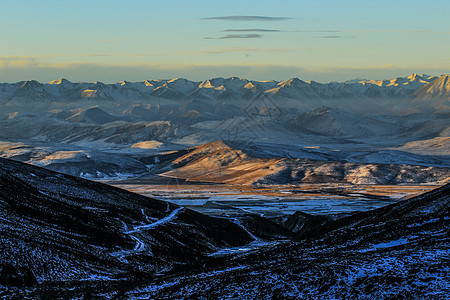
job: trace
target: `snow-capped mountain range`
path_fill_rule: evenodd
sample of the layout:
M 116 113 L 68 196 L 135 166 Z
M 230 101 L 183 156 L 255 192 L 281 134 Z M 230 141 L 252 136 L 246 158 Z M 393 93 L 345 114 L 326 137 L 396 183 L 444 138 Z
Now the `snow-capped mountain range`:
M 323 84 L 294 78 L 287 81 L 255 81 L 234 77 L 212 79 L 198 82 L 177 78 L 169 80 L 148 80 L 141 82 L 122 81 L 114 84 L 95 83 L 74 83 L 62 78 L 46 83 L 31 81 L 0 84 L 0 156 L 48 167 L 73 175 L 95 178 L 130 176 L 148 173 L 153 167 L 152 158 L 165 151 L 177 151 L 217 141 L 224 141 L 231 147 L 257 157 L 273 159 L 285 158 L 360 163 L 406 164 L 434 167 L 450 167 L 450 151 L 448 146 L 450 134 L 450 86 L 449 75 L 433 76 L 413 74 L 388 80 L 355 80 Z M 152 157 L 144 164 L 141 157 Z
M 148 80 L 141 82 L 133 82 L 123 81 L 112 84 L 105 84 L 100 82 L 88 83 L 74 83 L 64 79 L 59 79 L 45 83 L 40 83 L 34 80 L 0 84 L 0 98 L 3 102 L 8 101 L 22 99 L 37 101 L 55 101 L 63 99 L 70 101 L 84 99 L 136 100 L 154 97 L 169 99 L 246 99 L 254 97 L 262 93 L 279 98 L 310 99 L 332 99 L 360 97 L 368 98 L 391 97 L 408 97 L 449 98 L 449 84 L 448 79 L 449 75 L 435 76 L 412 74 L 408 76 L 385 80 L 352 80 L 341 83 L 333 82 L 324 84 L 312 81 L 305 81 L 295 78 L 285 81 L 254 81 L 236 77 L 226 78 L 218 78 L 197 82 L 181 78 L 176 78 L 168 80 Z

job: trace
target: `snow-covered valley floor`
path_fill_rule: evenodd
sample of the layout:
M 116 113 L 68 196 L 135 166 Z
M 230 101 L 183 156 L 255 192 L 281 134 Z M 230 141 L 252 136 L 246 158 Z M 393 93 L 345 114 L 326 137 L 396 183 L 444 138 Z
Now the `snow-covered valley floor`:
M 410 185 L 406 186 L 364 185 L 322 184 L 267 186 L 209 185 L 182 184 L 174 185 L 156 185 L 139 183 L 134 185 L 132 181 L 123 182 L 115 181 L 110 184 L 133 192 L 178 204 L 208 215 L 223 217 L 234 217 L 246 214 L 255 214 L 270 218 L 287 216 L 299 211 L 315 215 L 331 215 L 370 210 L 397 202 L 404 199 L 429 191 L 438 186 L 432 185 Z

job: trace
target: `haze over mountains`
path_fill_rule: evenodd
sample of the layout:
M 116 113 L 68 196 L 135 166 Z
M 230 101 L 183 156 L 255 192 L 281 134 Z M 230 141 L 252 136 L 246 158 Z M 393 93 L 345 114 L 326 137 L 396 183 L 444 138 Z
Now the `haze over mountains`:
M 165 151 L 176 151 L 216 141 L 224 141 L 227 146 L 252 157 L 276 161 L 281 158 L 349 163 L 403 165 L 420 166 L 415 168 L 428 168 L 438 182 L 445 179 L 446 173 L 432 168 L 450 167 L 449 137 L 450 133 L 450 88 L 449 75 L 433 76 L 413 74 L 409 76 L 386 80 L 353 80 L 341 83 L 333 82 L 325 84 L 293 78 L 287 81 L 255 81 L 239 78 L 217 78 L 195 83 L 186 79 L 148 80 L 141 82 L 121 82 L 113 84 L 96 83 L 74 83 L 62 78 L 45 84 L 34 81 L 0 84 L 0 156 L 35 164 L 73 175 L 91 178 L 106 179 L 155 174 L 156 158 Z M 338 177 L 345 178 L 348 164 Z M 242 182 L 255 183 L 262 178 L 256 178 Z M 290 161 L 290 168 L 300 162 Z M 424 177 L 418 178 L 410 182 L 420 182 Z M 284 169 L 278 165 L 269 168 Z M 398 178 L 396 170 L 391 177 Z
M 422 97 L 427 93 L 429 98 L 448 98 L 448 75 L 435 76 L 412 74 L 406 77 L 384 80 L 365 80 L 359 79 L 346 81 L 342 83 L 334 82 L 324 84 L 312 81 L 304 81 L 298 78 L 293 78 L 286 81 L 254 81 L 236 77 L 226 78 L 217 78 L 206 80 L 202 82 L 197 82 L 181 78 L 176 78 L 168 80 L 146 80 L 142 82 L 133 82 L 123 81 L 113 84 L 105 84 L 101 82 L 87 83 L 74 83 L 62 78 L 43 84 L 33 80 L 14 83 L 5 83 L 1 84 L 2 99 L 7 101 L 32 98 L 36 101 L 49 101 L 63 99 L 69 100 L 92 99 L 136 100 L 154 97 L 169 99 L 183 99 L 187 98 L 198 99 L 240 99 L 251 98 L 261 92 L 281 97 L 292 98 L 326 99 L 331 98 L 347 98 L 356 97 L 361 98 Z

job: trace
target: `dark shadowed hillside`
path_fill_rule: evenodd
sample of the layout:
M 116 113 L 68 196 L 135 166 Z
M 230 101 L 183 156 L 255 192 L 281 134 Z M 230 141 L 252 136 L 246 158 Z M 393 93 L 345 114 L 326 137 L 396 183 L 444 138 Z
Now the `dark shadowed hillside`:
M 0 254 L 1 260 L 0 285 L 20 286 L 35 281 L 42 283 L 66 280 L 94 280 L 100 278 L 111 280 L 121 278 L 133 278 L 134 274 L 151 274 L 159 270 L 167 270 L 178 264 L 194 261 L 203 255 L 225 247 L 242 245 L 252 240 L 248 233 L 241 227 L 227 220 L 208 217 L 176 205 L 138 195 L 105 185 L 65 175 L 17 162 L 0 159 Z M 25 274 L 34 279 L 29 282 L 24 279 Z
M 450 184 L 441 188 L 403 202 L 365 213 L 359 213 L 351 217 L 337 221 L 316 220 L 300 215 L 297 223 L 305 225 L 298 236 L 298 242 L 285 244 L 254 252 L 212 260 L 200 269 L 191 268 L 191 273 L 166 282 L 158 282 L 141 286 L 127 293 L 131 297 L 172 298 L 245 299 L 447 299 L 450 289 L 450 234 L 448 229 L 450 225 Z

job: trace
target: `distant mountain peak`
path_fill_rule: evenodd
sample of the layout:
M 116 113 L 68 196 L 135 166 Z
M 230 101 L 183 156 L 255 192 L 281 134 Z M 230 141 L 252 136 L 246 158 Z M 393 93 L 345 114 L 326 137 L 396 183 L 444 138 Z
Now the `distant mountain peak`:
M 47 83 L 49 84 L 58 85 L 69 84 L 73 83 L 68 80 L 64 78 L 60 78 L 49 82 Z
M 407 78 L 411 80 L 415 80 L 419 77 L 423 77 L 415 73 L 411 73 L 413 74 L 410 74 Z
M 447 75 L 442 75 L 438 77 L 415 92 L 415 96 L 418 98 L 429 99 L 443 99 L 450 100 L 450 74 L 445 74 Z
M 27 81 L 23 81 L 21 85 L 20 84 L 20 88 L 33 88 L 38 87 L 42 84 L 35 80 L 29 80 Z
M 124 86 L 126 86 L 130 84 L 130 82 L 125 80 L 122 81 L 121 82 L 120 80 L 119 85 Z
M 139 82 L 130 82 L 125 80 L 112 84 L 107 84 L 100 82 L 81 82 L 73 83 L 63 78 L 51 81 L 47 84 L 42 84 L 34 80 L 15 83 L 5 97 L 11 99 L 20 97 L 23 101 L 41 99 L 57 99 L 61 97 L 68 97 L 72 99 L 79 99 L 80 91 L 85 91 L 81 98 L 89 94 L 90 99 L 96 93 L 106 99 L 150 99 L 154 97 L 177 100 L 193 98 L 204 99 L 253 99 L 257 94 L 270 95 L 276 97 L 288 99 L 329 99 L 352 98 L 409 98 L 421 88 L 438 78 L 437 77 L 414 73 L 404 77 L 398 77 L 393 79 L 373 80 L 354 79 L 342 83 L 336 82 L 325 84 L 314 81 L 304 81 L 295 77 L 285 81 L 262 81 L 250 80 L 234 76 L 226 78 L 220 77 L 213 78 L 202 81 L 193 81 L 183 78 L 176 78 L 165 80 L 147 80 Z M 28 90 L 33 93 L 14 94 L 16 90 Z M 440 93 L 426 96 L 432 98 L 436 96 L 441 99 Z M 426 92 L 420 92 L 421 97 L 425 97 Z M 438 77 L 444 80 L 446 75 Z M 52 85 L 62 87 L 60 88 L 50 87 Z M 427 92 L 436 91 L 436 87 Z
M 179 81 L 184 82 L 188 82 L 190 81 L 184 78 L 180 78 L 176 77 L 178 78 L 174 78 L 167 81 L 167 83 L 171 83 Z
M 294 86 L 300 84 L 305 83 L 305 81 L 303 81 L 296 77 L 295 77 L 293 78 L 292 78 L 286 81 L 280 83 L 281 86 Z

